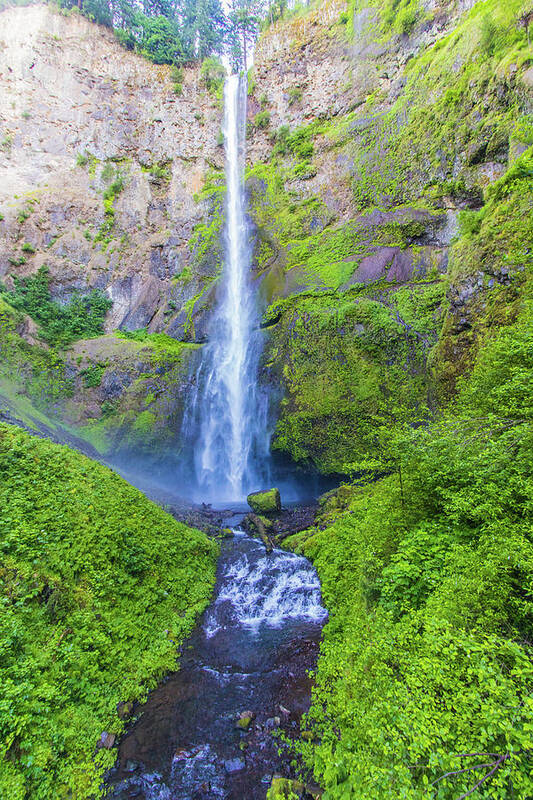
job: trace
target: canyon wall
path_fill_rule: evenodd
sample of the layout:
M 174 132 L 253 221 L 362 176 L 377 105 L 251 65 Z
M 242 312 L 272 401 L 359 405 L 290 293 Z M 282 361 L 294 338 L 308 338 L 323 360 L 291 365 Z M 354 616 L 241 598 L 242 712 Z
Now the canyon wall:
M 258 42 L 249 109 L 249 194 L 257 235 L 255 267 L 262 283 L 270 341 L 265 358 L 264 381 L 277 386 L 282 397 L 274 444 L 299 459 L 310 459 L 326 470 L 353 471 L 383 450 L 390 432 L 401 421 L 423 422 L 454 394 L 457 379 L 469 371 L 484 335 L 516 317 L 530 278 L 531 260 L 523 246 L 531 238 L 531 191 L 511 190 L 513 170 L 526 169 L 532 143 L 533 81 L 532 53 L 520 17 L 527 5 L 518 1 L 505 6 L 467 2 L 402 4 L 395 13 L 390 3 L 326 1 L 270 27 Z

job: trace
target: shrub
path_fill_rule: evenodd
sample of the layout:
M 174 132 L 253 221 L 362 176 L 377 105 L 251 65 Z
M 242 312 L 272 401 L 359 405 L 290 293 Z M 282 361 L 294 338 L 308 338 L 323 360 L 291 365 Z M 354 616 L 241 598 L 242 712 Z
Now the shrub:
M 260 111 L 255 115 L 254 120 L 254 126 L 258 129 L 265 129 L 269 126 L 270 122 L 270 113 L 267 111 Z
M 31 243 L 25 242 L 22 246 L 22 250 L 23 252 L 27 252 L 33 255 L 36 251 L 34 247 Z
M 17 221 L 21 224 L 22 224 L 30 217 L 31 213 L 31 209 L 29 208 L 25 208 L 20 211 L 19 212 L 17 216 Z
M 303 94 L 302 90 L 298 85 L 293 87 L 289 87 L 288 92 L 288 101 L 289 107 L 301 101 Z
M 61 305 L 51 299 L 49 269 L 43 265 L 36 274 L 25 278 L 14 277 L 15 287 L 12 291 L 3 290 L 5 299 L 15 308 L 28 314 L 38 323 L 40 335 L 45 341 L 54 346 L 64 346 L 77 339 L 98 336 L 103 332 L 103 325 L 106 313 L 112 307 L 112 301 L 99 289 L 93 290 L 84 295 L 75 293 L 66 305 Z
M 197 616 L 206 607 L 214 577 L 216 547 L 205 535 L 177 522 L 109 469 L 69 449 L 35 437 L 6 424 L 0 427 L 0 640 L 0 764 L 0 796 L 6 800 L 50 800 L 68 796 L 83 800 L 100 797 L 103 772 L 111 766 L 117 751 L 95 750 L 102 730 L 119 736 L 124 726 L 117 713 L 117 703 L 142 699 L 163 675 L 176 668 L 177 646 L 191 630 Z
M 105 366 L 96 364 L 89 367 L 81 373 L 84 379 L 85 387 L 90 388 L 95 388 L 100 386 L 103 375 L 105 371 Z
M 182 94 L 183 86 L 183 76 L 184 78 L 183 67 L 175 65 L 170 69 L 170 77 L 173 84 L 173 90 L 175 94 L 180 95 Z

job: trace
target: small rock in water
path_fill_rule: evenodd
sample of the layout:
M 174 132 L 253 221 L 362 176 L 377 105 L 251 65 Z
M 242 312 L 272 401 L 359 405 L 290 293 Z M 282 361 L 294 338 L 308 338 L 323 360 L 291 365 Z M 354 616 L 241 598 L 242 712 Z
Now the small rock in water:
M 189 758 L 191 755 L 190 751 L 189 751 L 184 748 L 178 748 L 174 754 L 173 759 L 177 761 Z
M 224 768 L 228 774 L 232 774 L 240 771 L 245 768 L 245 763 L 244 759 L 238 758 L 233 759 L 229 759 L 224 762 Z
M 256 514 L 261 515 L 281 511 L 281 505 L 280 492 L 276 487 L 269 490 L 256 492 L 247 495 L 247 500 L 248 504 Z

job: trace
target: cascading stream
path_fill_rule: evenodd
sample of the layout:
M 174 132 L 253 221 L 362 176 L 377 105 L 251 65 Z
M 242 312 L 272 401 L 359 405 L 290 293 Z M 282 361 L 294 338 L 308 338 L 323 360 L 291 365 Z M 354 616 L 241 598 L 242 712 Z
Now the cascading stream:
M 314 667 L 321 629 L 328 614 L 322 604 L 318 577 L 309 560 L 276 548 L 268 555 L 262 543 L 238 531 L 222 544 L 214 598 L 201 622 L 182 650 L 180 670 L 151 694 L 140 718 L 121 741 L 118 765 L 109 782 L 111 800 L 264 800 L 273 773 L 288 769 L 288 759 L 279 758 L 277 738 L 271 734 L 280 725 L 287 736 L 297 735 L 301 714 L 308 709 L 310 693 L 309 667 Z M 255 716 L 249 728 L 239 728 L 235 720 L 247 709 Z
M 224 264 L 219 295 L 219 302 L 209 333 L 209 338 L 197 376 L 197 390 L 191 398 L 184 417 L 184 434 L 193 447 L 198 497 L 213 502 L 241 501 L 247 492 L 260 487 L 266 478 L 265 470 L 268 463 L 269 445 L 266 398 L 261 397 L 258 387 L 258 365 L 261 349 L 261 336 L 255 299 L 250 280 L 251 259 L 245 205 L 244 179 L 247 84 L 245 78 L 230 74 L 226 80 L 224 94 L 225 103 L 224 130 L 226 161 L 226 213 L 224 235 Z

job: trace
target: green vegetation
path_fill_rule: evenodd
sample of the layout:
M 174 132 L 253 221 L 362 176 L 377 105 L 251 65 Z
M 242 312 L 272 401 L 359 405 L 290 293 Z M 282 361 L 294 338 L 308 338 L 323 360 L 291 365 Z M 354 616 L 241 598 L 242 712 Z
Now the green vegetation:
M 93 364 L 81 373 L 84 379 L 84 384 L 86 388 L 95 388 L 100 386 L 105 370 L 105 365 Z
M 398 433 L 394 448 L 396 463 L 391 475 L 365 487 L 348 487 L 325 505 L 322 528 L 294 536 L 291 545 L 312 558 L 319 571 L 330 620 L 325 628 L 312 705 L 306 721 L 314 741 L 300 744 L 305 761 L 325 789 L 324 800 L 403 797 L 455 800 L 483 781 L 475 797 L 525 799 L 532 795 L 533 724 L 531 633 L 533 559 L 532 538 L 533 403 L 530 390 L 533 380 L 533 302 L 524 300 L 518 320 L 490 339 L 479 355 L 471 378 L 463 383 L 458 399 L 437 425 Z
M 173 84 L 173 88 L 174 92 L 178 96 L 182 94 L 183 88 L 183 80 L 184 76 L 183 69 L 181 66 L 174 65 L 170 72 L 170 77 Z
M 386 287 L 356 288 L 335 301 L 330 294 L 308 295 L 287 302 L 273 334 L 271 349 L 266 356 L 283 365 L 280 377 L 286 390 L 275 433 L 274 447 L 288 451 L 295 460 L 311 460 L 324 472 L 356 473 L 369 468 L 386 469 L 395 447 L 390 435 L 404 423 L 427 420 L 432 408 L 432 380 L 426 369 L 427 354 L 436 341 L 442 318 L 445 285 L 442 280 L 391 290 Z
M 393 205 L 408 202 L 424 193 L 429 197 L 449 193 L 462 197 L 472 197 L 477 182 L 476 165 L 485 160 L 505 159 L 516 125 L 523 132 L 529 115 L 520 91 L 512 91 L 509 70 L 511 64 L 522 66 L 532 59 L 525 29 L 518 25 L 518 17 L 526 8 L 525 0 L 513 0 L 505 4 L 492 0 L 476 4 L 461 20 L 451 33 L 410 61 L 406 73 L 406 88 L 392 107 L 377 113 L 368 102 L 369 124 L 361 127 L 347 149 L 354 160 L 354 197 L 359 208 Z M 405 9 L 411 19 L 418 0 L 407 0 L 399 4 L 394 0 L 394 18 L 398 23 L 400 6 Z M 348 116 L 345 129 L 339 128 L 335 138 L 342 140 L 351 121 Z M 391 32 L 385 9 L 385 28 Z
M 125 178 L 122 172 L 115 166 L 111 163 L 107 162 L 102 170 L 100 178 L 103 183 L 107 185 L 103 193 L 104 215 L 104 220 L 94 239 L 94 243 L 102 242 L 104 247 L 108 245 L 112 237 L 112 233 L 115 223 L 115 213 L 114 203 L 118 195 L 124 190 L 125 182 Z
M 270 113 L 267 111 L 260 111 L 255 115 L 254 120 L 254 126 L 259 129 L 265 129 L 269 126 L 270 122 Z
M 25 278 L 14 277 L 15 288 L 11 291 L 2 288 L 2 296 L 12 307 L 29 315 L 38 323 L 40 336 L 52 346 L 63 346 L 77 339 L 96 336 L 102 333 L 105 316 L 113 302 L 100 290 L 92 290 L 84 295 L 75 293 L 67 304 L 62 305 L 51 299 L 50 286 L 51 278 L 47 266 L 41 266 L 35 275 Z
M 103 771 L 113 763 L 116 751 L 94 750 L 103 731 L 117 735 L 124 726 L 117 713 L 117 704 L 142 697 L 165 673 L 176 667 L 176 648 L 191 629 L 197 616 L 207 604 L 214 579 L 216 548 L 204 535 L 175 521 L 112 471 L 74 452 L 4 425 L 0 427 L 0 521 L 2 554 L 0 572 L 0 676 L 2 687 L 0 702 L 0 794 L 10 800 L 47 800 L 57 797 L 95 798 Z
M 3 395 L 8 387 L 12 387 L 17 401 L 17 416 L 25 417 L 19 402 L 22 398 L 29 399 L 33 405 L 32 414 L 37 409 L 46 409 L 51 408 L 60 401 L 71 396 L 73 391 L 73 381 L 66 377 L 65 362 L 53 351 L 29 344 L 17 332 L 23 324 L 23 314 L 4 301 L 5 295 L 0 294 L 0 379 Z
M 201 79 L 205 86 L 207 91 L 216 96 L 220 95 L 225 79 L 226 71 L 219 59 L 211 57 L 204 60 L 201 67 L 200 74 Z

